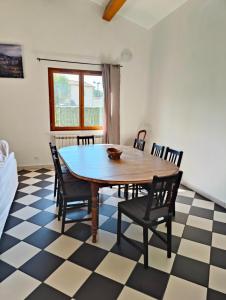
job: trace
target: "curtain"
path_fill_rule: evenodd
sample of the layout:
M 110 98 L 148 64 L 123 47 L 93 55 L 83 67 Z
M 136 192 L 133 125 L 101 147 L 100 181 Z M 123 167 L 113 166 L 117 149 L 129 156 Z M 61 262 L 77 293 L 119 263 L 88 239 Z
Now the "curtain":
M 103 77 L 104 99 L 104 107 L 105 111 L 104 122 L 104 142 L 114 144 L 120 144 L 120 66 L 116 65 L 104 64 L 102 66 Z

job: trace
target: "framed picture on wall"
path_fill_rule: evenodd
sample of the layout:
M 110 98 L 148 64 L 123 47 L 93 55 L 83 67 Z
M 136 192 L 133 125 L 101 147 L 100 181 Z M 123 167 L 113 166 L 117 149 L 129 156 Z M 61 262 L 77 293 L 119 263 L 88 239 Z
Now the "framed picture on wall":
M 22 47 L 21 45 L 13 44 L 0 44 L 0 77 L 11 78 L 24 78 L 23 68 L 22 55 Z

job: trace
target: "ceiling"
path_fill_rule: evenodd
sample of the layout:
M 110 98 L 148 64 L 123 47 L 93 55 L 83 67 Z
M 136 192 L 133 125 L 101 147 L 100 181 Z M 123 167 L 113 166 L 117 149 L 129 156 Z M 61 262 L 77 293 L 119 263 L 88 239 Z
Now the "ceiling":
M 118 14 L 123 17 L 129 20 L 146 29 L 149 29 L 175 10 L 189 0 L 127 0 L 126 2 L 120 10 Z M 110 0 L 89 0 L 103 6 L 103 10 L 109 1 Z

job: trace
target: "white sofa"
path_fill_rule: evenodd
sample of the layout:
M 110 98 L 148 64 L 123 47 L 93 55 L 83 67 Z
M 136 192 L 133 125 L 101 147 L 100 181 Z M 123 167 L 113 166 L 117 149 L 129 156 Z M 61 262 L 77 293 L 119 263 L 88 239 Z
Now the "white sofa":
M 0 239 L 2 234 L 4 226 L 8 216 L 10 208 L 16 192 L 18 185 L 17 163 L 13 152 L 12 151 L 4 162 L 0 164 Z

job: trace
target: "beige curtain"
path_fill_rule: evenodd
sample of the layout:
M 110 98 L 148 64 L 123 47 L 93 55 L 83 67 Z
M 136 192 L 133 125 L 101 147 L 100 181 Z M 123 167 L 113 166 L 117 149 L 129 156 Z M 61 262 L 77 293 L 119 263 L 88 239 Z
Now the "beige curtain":
M 102 64 L 103 80 L 105 109 L 104 126 L 104 142 L 114 144 L 120 144 L 120 66 L 116 65 Z

